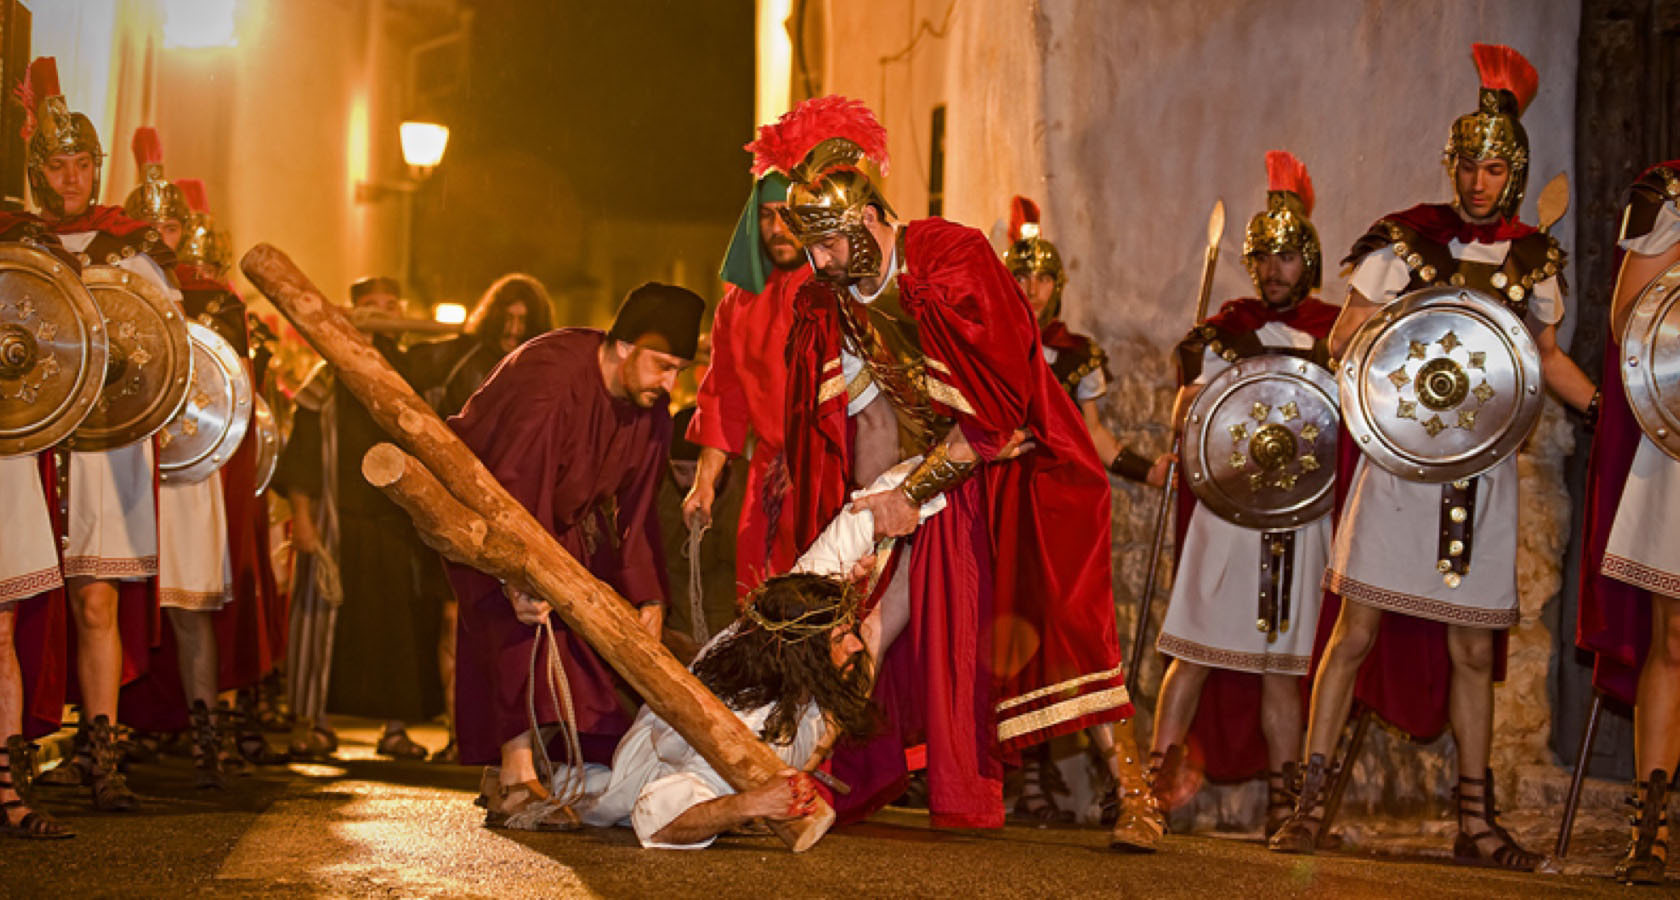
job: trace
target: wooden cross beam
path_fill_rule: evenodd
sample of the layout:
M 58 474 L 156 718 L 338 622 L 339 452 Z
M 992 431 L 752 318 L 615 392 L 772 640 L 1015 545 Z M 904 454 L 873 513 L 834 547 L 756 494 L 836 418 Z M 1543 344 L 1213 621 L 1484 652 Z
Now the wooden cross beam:
M 787 765 L 732 712 L 644 629 L 629 604 L 567 553 L 522 504 L 515 500 L 468 448 L 393 369 L 340 309 L 326 299 L 281 250 L 261 243 L 245 254 L 240 266 L 248 278 L 282 312 L 335 371 L 337 379 L 361 401 L 377 423 L 414 456 L 386 443 L 373 448 L 363 460 L 364 475 L 410 513 L 427 543 L 450 558 L 504 580 L 529 585 L 637 691 L 653 711 L 667 721 L 735 790 L 746 791 L 771 781 Z M 817 811 L 805 818 L 771 825 L 795 853 L 812 847 L 835 821 L 833 809 L 819 798 Z

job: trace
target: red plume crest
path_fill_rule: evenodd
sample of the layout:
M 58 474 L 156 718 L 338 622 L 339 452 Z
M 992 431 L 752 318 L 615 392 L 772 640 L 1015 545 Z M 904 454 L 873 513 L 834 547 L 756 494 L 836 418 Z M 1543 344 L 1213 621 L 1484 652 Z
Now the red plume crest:
M 754 155 L 752 173 L 759 178 L 771 171 L 790 173 L 816 145 L 829 138 L 843 138 L 857 144 L 885 176 L 889 166 L 886 131 L 863 102 L 835 95 L 804 100 L 771 125 L 760 126 L 756 138 L 743 147 Z
M 1022 225 L 1029 224 L 1037 225 L 1041 223 L 1040 210 L 1035 202 L 1024 196 L 1017 195 L 1011 199 L 1009 229 L 1008 233 L 1011 244 L 1022 241 Z
M 1507 46 L 1476 43 L 1472 45 L 1473 56 L 1483 89 L 1509 91 L 1516 98 L 1519 116 L 1525 111 L 1538 90 L 1538 74 L 1533 65 L 1517 51 Z
M 205 213 L 209 212 L 206 189 L 202 180 L 195 178 L 186 178 L 175 181 L 175 185 L 182 193 L 190 209 L 196 212 Z
M 135 130 L 132 141 L 132 148 L 136 164 L 143 173 L 148 165 L 161 165 L 164 161 L 160 138 L 155 128 L 148 126 L 141 126 Z
M 32 137 L 38 126 L 36 118 L 37 105 L 40 100 L 61 94 L 55 57 L 40 57 L 31 62 L 14 93 L 25 109 L 25 119 L 21 129 L 21 135 L 26 142 Z
M 1269 191 L 1287 191 L 1296 194 L 1301 200 L 1305 214 L 1310 218 L 1315 204 L 1315 195 L 1310 177 L 1304 164 L 1290 152 L 1273 150 L 1266 153 L 1266 163 Z

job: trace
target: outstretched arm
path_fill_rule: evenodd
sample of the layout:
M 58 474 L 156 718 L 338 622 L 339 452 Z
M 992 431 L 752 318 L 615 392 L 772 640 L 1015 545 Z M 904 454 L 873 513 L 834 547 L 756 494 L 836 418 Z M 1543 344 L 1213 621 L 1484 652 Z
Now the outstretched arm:
M 814 811 L 816 785 L 808 775 L 789 768 L 782 771 L 778 777 L 750 791 L 722 796 L 690 807 L 654 834 L 651 839 L 656 843 L 671 845 L 695 845 L 758 818 L 783 821 L 799 818 Z

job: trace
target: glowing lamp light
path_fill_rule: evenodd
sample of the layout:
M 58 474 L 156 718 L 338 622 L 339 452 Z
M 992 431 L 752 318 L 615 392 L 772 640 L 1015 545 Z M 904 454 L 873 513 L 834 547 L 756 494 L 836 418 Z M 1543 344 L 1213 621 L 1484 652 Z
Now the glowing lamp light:
M 399 129 L 402 152 L 406 165 L 422 171 L 428 171 L 438 165 L 444 156 L 449 134 L 447 126 L 435 123 L 415 121 L 404 121 Z
M 236 0 L 164 0 L 163 42 L 166 49 L 194 49 L 236 47 L 238 42 L 235 22 Z
M 463 324 L 467 317 L 467 310 L 465 306 L 458 303 L 447 302 L 437 304 L 433 310 L 433 317 L 436 322 L 444 324 L 455 325 Z

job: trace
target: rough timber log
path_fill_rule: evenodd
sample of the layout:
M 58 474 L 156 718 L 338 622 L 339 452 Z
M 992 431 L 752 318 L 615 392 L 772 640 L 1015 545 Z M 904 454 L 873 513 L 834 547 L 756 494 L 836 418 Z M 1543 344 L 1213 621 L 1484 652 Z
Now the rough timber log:
M 428 543 L 452 558 L 504 580 L 529 585 L 637 691 L 655 713 L 661 716 L 737 790 L 747 790 L 771 781 L 787 765 L 642 628 L 629 604 L 567 553 L 385 361 L 340 309 L 331 304 L 281 250 L 261 243 L 245 254 L 240 266 L 252 283 L 280 309 L 374 417 L 415 459 L 382 445 L 371 450 L 363 465 L 379 486 L 410 512 Z M 817 813 L 774 826 L 779 837 L 797 852 L 816 844 L 834 820 L 833 810 L 819 798 Z M 432 475 L 445 472 L 446 482 Z

